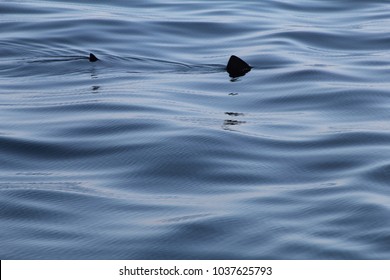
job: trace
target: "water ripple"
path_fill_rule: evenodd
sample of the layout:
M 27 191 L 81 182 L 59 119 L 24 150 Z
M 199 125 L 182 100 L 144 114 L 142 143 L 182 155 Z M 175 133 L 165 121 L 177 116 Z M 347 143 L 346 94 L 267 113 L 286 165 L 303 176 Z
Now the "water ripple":
M 101 4 L 91 0 L 75 1 L 24 1 L 16 3 L 0 2 L 2 39 L 0 45 L 0 190 L 1 259 L 388 259 L 390 255 L 389 192 L 390 150 L 389 77 L 389 12 L 385 0 L 315 1 L 207 1 L 131 1 L 116 0 Z M 232 80 L 224 69 L 229 57 L 234 54 L 241 57 L 254 68 L 244 76 Z M 92 51 L 100 60 L 92 63 L 87 60 Z

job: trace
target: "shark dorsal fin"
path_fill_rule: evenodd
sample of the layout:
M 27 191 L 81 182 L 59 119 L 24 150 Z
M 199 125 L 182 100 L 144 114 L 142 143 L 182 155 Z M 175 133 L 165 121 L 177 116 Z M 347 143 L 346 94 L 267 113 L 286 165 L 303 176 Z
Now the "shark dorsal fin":
M 229 60 L 227 65 L 226 70 L 229 74 L 230 77 L 234 78 L 242 76 L 249 72 L 252 68 L 252 67 L 240 58 L 234 55 L 232 55 Z
M 90 53 L 89 56 L 89 61 L 91 62 L 95 62 L 99 60 L 93 53 Z

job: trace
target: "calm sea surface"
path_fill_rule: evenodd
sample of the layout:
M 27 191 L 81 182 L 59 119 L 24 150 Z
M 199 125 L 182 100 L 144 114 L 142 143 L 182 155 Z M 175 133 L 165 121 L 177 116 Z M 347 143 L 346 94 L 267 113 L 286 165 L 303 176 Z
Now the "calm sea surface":
M 0 259 L 390 259 L 390 1 L 336 0 L 207 1 L 117 0 L 99 4 L 94 1 L 22 1 L 0 1 Z M 239 56 L 253 66 L 252 72 L 232 80 L 224 69 L 231 54 Z M 101 60 L 91 63 L 87 58 L 91 51 Z

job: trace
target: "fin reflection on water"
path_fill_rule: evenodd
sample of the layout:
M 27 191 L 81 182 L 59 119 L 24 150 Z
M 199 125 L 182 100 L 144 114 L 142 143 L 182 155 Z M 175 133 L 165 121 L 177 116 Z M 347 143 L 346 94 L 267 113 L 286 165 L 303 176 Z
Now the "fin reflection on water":
M 228 130 L 233 131 L 233 126 L 238 126 L 247 122 L 245 121 L 244 121 L 236 119 L 225 119 L 223 122 L 222 127 L 224 130 Z M 244 113 L 234 112 L 225 112 L 224 114 L 229 116 L 232 117 L 241 117 L 245 115 Z
M 244 116 L 244 114 L 243 113 L 229 112 L 225 112 L 226 115 L 233 116 Z

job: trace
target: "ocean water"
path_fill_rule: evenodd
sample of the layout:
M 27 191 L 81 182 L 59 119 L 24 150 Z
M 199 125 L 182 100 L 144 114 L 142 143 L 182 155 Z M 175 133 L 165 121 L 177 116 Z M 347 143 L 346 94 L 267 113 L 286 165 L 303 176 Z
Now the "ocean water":
M 193 1 L 163 0 L 109 1 L 21 1 L 0 1 L 0 259 L 390 259 L 390 1 L 341 0 Z M 244 76 L 232 79 L 224 69 L 228 60 L 233 53 L 246 61 L 254 68 Z M 91 64 L 86 57 L 93 52 L 100 60 Z

